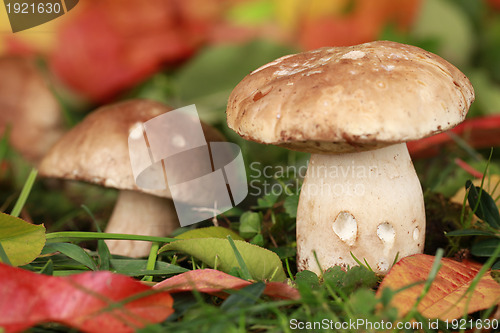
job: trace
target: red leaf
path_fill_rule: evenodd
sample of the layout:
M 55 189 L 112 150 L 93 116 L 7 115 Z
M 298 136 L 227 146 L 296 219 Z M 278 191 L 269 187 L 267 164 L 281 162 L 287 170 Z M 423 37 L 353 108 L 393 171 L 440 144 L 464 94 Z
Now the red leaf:
M 175 8 L 173 1 L 157 0 L 144 1 L 140 0 L 98 0 L 80 4 L 78 11 L 73 13 L 74 17 L 57 31 L 58 45 L 51 54 L 50 63 L 56 74 L 67 84 L 83 95 L 97 102 L 106 101 L 125 89 L 129 88 L 156 72 L 164 65 L 172 65 L 190 56 L 200 44 L 199 37 L 193 33 L 194 29 Z
M 8 333 L 22 331 L 34 325 L 46 322 L 56 322 L 79 329 L 84 332 L 132 332 L 149 324 L 164 321 L 173 311 L 173 301 L 171 296 L 165 292 L 154 291 L 149 287 L 129 277 L 104 271 L 78 274 L 65 277 L 57 277 L 42 275 L 0 263 L 0 326 Z
M 228 296 L 225 290 L 238 290 L 251 284 L 251 282 L 238 278 L 214 269 L 201 269 L 180 274 L 156 284 L 153 288 L 174 293 L 196 290 L 200 292 L 207 293 L 222 297 Z M 274 282 L 267 282 L 264 294 L 274 298 L 289 299 L 299 299 L 300 295 L 298 291 L 292 287 L 284 283 Z
M 469 119 L 461 124 L 449 131 L 407 143 L 408 148 L 411 155 L 414 159 L 431 157 L 439 154 L 439 150 L 443 147 L 455 143 L 448 133 L 451 132 L 461 137 L 473 147 L 477 149 L 482 148 L 500 146 L 500 115 L 489 116 Z
M 465 312 L 470 313 L 488 308 L 500 302 L 500 285 L 491 277 L 490 272 L 485 272 L 471 293 L 466 291 L 481 268 L 481 265 L 470 261 L 458 262 L 445 257 L 441 261 L 441 267 L 428 292 L 417 307 L 418 311 L 427 318 L 438 318 L 442 320 L 451 320 L 461 317 Z M 395 291 L 413 283 L 426 280 L 436 257 L 422 254 L 418 254 L 401 259 L 389 272 L 382 282 L 378 290 L 377 295 L 381 293 L 383 289 L 389 287 Z M 391 303 L 398 308 L 400 316 L 406 315 L 422 292 L 424 285 L 420 284 L 397 293 Z

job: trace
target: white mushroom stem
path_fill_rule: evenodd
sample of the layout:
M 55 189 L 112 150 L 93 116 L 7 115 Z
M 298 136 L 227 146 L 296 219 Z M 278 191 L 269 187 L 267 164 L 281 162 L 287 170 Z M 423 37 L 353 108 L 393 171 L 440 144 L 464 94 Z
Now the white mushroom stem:
M 351 255 L 351 251 L 362 263 L 366 260 L 374 271 L 381 274 L 387 273 L 396 257 L 400 259 L 406 256 L 423 252 L 425 232 L 425 214 L 422 190 L 405 143 L 401 143 L 375 150 L 356 153 L 333 155 L 312 154 L 301 192 L 297 216 L 297 243 L 298 251 L 297 264 L 299 270 L 310 270 L 319 274 L 318 261 L 323 270 L 338 265 L 344 267 L 358 265 Z M 313 255 L 316 251 L 317 261 Z
M 134 191 L 121 190 L 111 217 L 105 230 L 106 233 L 117 233 L 163 237 L 168 236 L 172 231 L 179 227 L 179 224 L 172 200 Z M 146 241 L 114 240 L 107 240 L 106 242 L 112 254 L 134 257 L 143 257 L 148 255 L 151 247 L 151 243 Z

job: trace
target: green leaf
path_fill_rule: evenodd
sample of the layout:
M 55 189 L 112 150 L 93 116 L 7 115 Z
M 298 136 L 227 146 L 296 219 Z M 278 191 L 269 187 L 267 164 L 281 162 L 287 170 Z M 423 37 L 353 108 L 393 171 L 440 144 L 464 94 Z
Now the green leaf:
M 260 233 L 261 229 L 261 215 L 258 213 L 248 211 L 241 215 L 240 219 L 240 223 L 239 230 L 241 237 L 246 238 L 251 238 Z
M 71 243 L 48 243 L 45 247 L 44 251 L 55 252 L 59 252 L 87 267 L 94 271 L 98 269 L 95 262 L 86 251 L 79 246 Z
M 381 304 L 385 307 L 389 305 L 393 298 L 396 294 L 396 291 L 393 290 L 389 287 L 387 287 L 383 289 L 381 295 L 379 295 L 379 297 Z
M 295 257 L 296 253 L 296 247 L 286 246 L 282 246 L 284 247 L 276 247 L 278 248 L 271 247 L 269 250 L 276 253 L 280 258 L 281 259 Z
M 318 302 L 318 297 L 316 291 L 319 289 L 320 285 L 318 276 L 312 271 L 304 270 L 305 271 L 298 272 L 295 277 L 295 281 L 303 302 L 306 304 L 312 303 L 311 304 Z
M 470 207 L 473 209 L 477 208 L 475 215 L 482 220 L 488 223 L 492 227 L 496 229 L 500 229 L 500 215 L 499 210 L 494 201 L 488 193 L 479 187 L 473 186 L 472 181 L 467 181 L 466 186 L 469 190 L 468 199 Z M 479 199 L 479 194 L 481 191 L 481 196 Z
M 231 246 L 226 239 L 214 238 L 205 238 L 201 239 L 193 239 L 179 240 L 166 245 L 161 248 L 159 252 L 174 250 L 180 251 L 189 254 L 213 268 L 217 261 L 217 269 L 227 273 L 234 267 L 239 267 L 238 262 Z M 286 277 L 281 261 L 276 254 L 268 250 L 246 242 L 238 240 L 234 240 L 235 245 L 242 257 L 253 279 L 258 280 L 285 281 Z
M 286 212 L 287 213 L 288 213 L 290 217 L 295 218 L 296 218 L 299 199 L 299 194 L 295 194 L 287 197 L 286 198 L 284 202 L 284 208 Z
M 318 276 L 313 272 L 308 270 L 304 270 L 297 273 L 295 277 L 295 281 L 299 287 L 302 286 L 308 287 L 309 289 L 313 289 L 319 287 L 319 284 L 320 285 Z
M 0 213 L 0 242 L 10 262 L 14 266 L 24 265 L 32 261 L 40 254 L 45 243 L 45 229 L 43 225 L 34 225 L 26 222 L 16 217 L 2 213 Z
M 373 314 L 378 304 L 378 301 L 375 294 L 372 290 L 363 288 L 355 291 L 350 297 L 350 303 L 353 309 L 356 309 L 356 314 L 360 317 L 365 318 Z
M 461 230 L 456 230 L 449 232 L 446 233 L 446 236 L 491 236 L 495 235 L 492 232 L 475 229 L 463 229 Z
M 263 247 L 264 245 L 264 238 L 262 234 L 258 234 L 254 236 L 250 241 L 251 244 L 255 244 L 255 245 Z
M 440 0 L 425 0 L 422 4 L 418 18 L 413 26 L 412 35 L 420 39 L 438 39 L 440 47 L 437 53 L 455 65 L 460 67 L 467 64 L 473 51 L 474 37 L 472 25 L 465 13 L 452 1 Z
M 346 271 L 344 271 L 338 266 L 333 267 L 324 272 L 323 278 L 325 283 L 330 285 L 336 290 L 340 289 L 345 295 L 350 295 L 353 291 L 363 287 L 373 287 L 377 282 L 377 278 L 375 273 L 369 270 L 363 266 L 354 266 Z
M 261 198 L 259 198 L 257 199 L 257 203 L 259 208 L 272 208 L 277 201 L 278 197 L 279 199 L 279 194 L 276 194 L 272 192 L 270 192 Z
M 480 241 L 472 245 L 471 249 L 471 253 L 475 256 L 483 257 L 487 257 L 491 256 L 498 246 L 500 246 L 500 238 L 491 238 L 493 239 L 488 239 Z
M 147 260 L 133 259 L 111 259 L 111 265 L 115 272 L 121 274 L 131 276 L 159 275 L 173 275 L 183 273 L 189 270 L 182 267 L 164 262 L 160 261 L 156 261 L 155 270 L 151 271 L 146 269 L 147 265 Z
M 243 240 L 243 238 L 235 232 L 227 228 L 221 227 L 212 226 L 212 227 L 201 228 L 190 230 L 179 235 L 174 238 L 179 239 L 185 239 L 208 238 L 218 238 L 225 239 L 229 236 L 236 240 Z
M 500 270 L 500 260 L 496 261 L 492 266 L 491 269 L 494 270 Z

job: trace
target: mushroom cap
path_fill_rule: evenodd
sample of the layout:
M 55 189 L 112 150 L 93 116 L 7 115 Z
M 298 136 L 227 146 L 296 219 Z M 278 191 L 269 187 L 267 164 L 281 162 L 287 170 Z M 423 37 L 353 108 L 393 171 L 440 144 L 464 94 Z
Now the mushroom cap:
M 171 194 L 168 188 L 160 190 L 144 189 L 138 187 L 134 179 L 129 155 L 128 140 L 129 134 L 136 126 L 173 109 L 161 103 L 149 100 L 142 100 L 136 99 L 113 104 L 102 107 L 91 113 L 81 122 L 64 135 L 52 148 L 40 163 L 39 174 L 46 177 L 84 181 L 122 190 L 134 190 L 162 197 L 171 198 Z M 202 123 L 202 128 L 207 141 L 224 141 L 223 136 L 214 128 Z
M 248 75 L 235 87 L 229 98 L 227 110 L 227 121 L 229 126 L 244 138 L 262 143 L 278 145 L 291 149 L 316 153 L 342 153 L 374 149 L 397 143 L 419 139 L 451 128 L 463 121 L 474 98 L 473 88 L 467 77 L 455 67 L 440 57 L 417 47 L 388 41 L 377 41 L 348 47 L 329 47 L 282 57 L 257 69 Z
M 7 126 L 11 126 L 10 139 L 11 145 L 30 161 L 37 161 L 44 155 L 63 133 L 63 121 L 59 104 L 41 73 L 36 67 L 34 60 L 27 58 L 15 56 L 5 56 L 0 58 L 0 136 L 4 132 Z

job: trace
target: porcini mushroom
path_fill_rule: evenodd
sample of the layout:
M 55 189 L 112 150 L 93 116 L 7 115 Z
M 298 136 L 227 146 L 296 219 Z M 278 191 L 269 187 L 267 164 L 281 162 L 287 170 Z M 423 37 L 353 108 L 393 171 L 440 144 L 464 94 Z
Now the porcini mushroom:
M 229 97 L 227 112 L 228 125 L 245 139 L 312 153 L 300 196 L 297 217 L 297 263 L 299 271 L 306 269 L 321 273 L 317 261 L 323 270 L 335 265 L 346 266 L 357 265 L 351 254 L 361 260 L 365 259 L 375 272 L 383 274 L 389 270 L 394 260 L 423 251 L 425 232 L 425 212 L 421 187 L 404 142 L 432 135 L 453 127 L 463 121 L 474 98 L 474 91 L 467 77 L 452 65 L 438 56 L 416 47 L 387 41 L 377 41 L 354 46 L 324 48 L 282 57 L 255 70 L 240 82 Z
M 60 106 L 45 79 L 35 65 L 34 60 L 18 56 L 5 56 L 0 58 L 0 136 L 8 126 L 12 126 L 9 139 L 12 146 L 31 162 L 38 162 L 63 133 L 63 124 Z
M 129 154 L 128 141 L 130 132 L 147 121 L 172 109 L 160 103 L 147 100 L 131 100 L 103 107 L 91 113 L 80 123 L 63 136 L 42 160 L 39 171 L 41 176 L 85 181 L 120 190 L 118 200 L 104 232 L 157 236 L 162 237 L 168 235 L 180 225 L 171 199 L 171 194 L 167 185 L 162 189 L 147 189 L 139 188 L 134 179 Z M 120 240 L 118 241 L 107 241 L 111 253 L 135 257 L 141 257 L 149 254 L 150 242 Z M 202 123 L 203 130 L 207 141 L 223 141 L 222 136 L 214 129 Z

